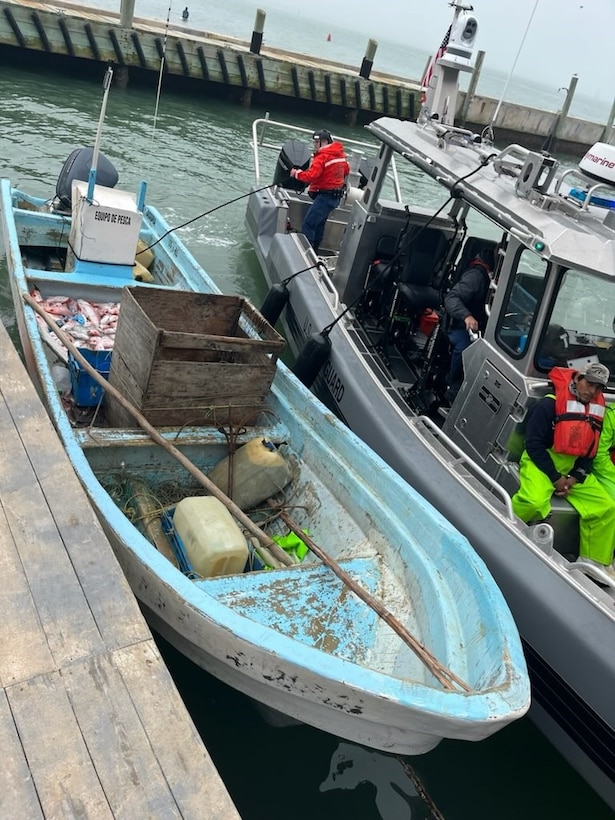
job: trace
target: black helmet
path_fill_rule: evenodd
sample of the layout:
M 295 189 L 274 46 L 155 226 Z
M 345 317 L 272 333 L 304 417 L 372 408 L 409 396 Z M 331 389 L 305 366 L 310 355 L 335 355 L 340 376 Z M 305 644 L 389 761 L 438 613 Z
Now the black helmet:
M 318 130 L 313 133 L 312 140 L 319 140 L 320 142 L 333 143 L 333 138 L 330 132 L 325 129 L 321 129 L 323 130 Z

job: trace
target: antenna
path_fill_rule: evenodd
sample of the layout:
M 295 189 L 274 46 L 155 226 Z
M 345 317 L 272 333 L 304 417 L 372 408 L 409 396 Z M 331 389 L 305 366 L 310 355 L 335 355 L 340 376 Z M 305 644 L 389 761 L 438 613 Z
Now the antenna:
M 487 129 L 492 129 L 495 123 L 503 102 L 504 97 L 513 74 L 526 38 L 530 28 L 532 21 L 540 0 L 535 0 L 535 3 L 529 19 L 512 67 L 497 105 L 490 123 Z
M 98 160 L 103 123 L 105 117 L 107 101 L 113 75 L 113 70 L 111 66 L 108 66 L 103 81 L 103 99 L 100 112 L 96 137 L 92 157 L 91 167 L 89 172 L 87 198 L 88 201 L 92 202 L 97 171 Z

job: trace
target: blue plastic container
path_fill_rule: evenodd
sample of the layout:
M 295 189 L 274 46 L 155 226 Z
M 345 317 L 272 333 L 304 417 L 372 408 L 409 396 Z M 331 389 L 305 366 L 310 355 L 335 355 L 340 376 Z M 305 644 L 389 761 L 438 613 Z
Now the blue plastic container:
M 98 405 L 103 395 L 103 388 L 82 368 L 73 355 L 69 353 L 68 363 L 71 379 L 71 389 L 75 403 L 80 406 L 94 406 Z M 90 364 L 103 376 L 108 379 L 110 370 L 112 351 L 94 351 L 84 348 L 78 350 Z

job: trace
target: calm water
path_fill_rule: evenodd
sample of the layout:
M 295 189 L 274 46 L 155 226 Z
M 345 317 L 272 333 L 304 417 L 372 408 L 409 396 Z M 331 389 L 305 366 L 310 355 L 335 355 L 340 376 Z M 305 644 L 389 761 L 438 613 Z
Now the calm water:
M 178 225 L 210 210 L 218 209 L 180 231 L 188 246 L 225 292 L 241 293 L 259 304 L 266 289 L 243 228 L 245 200 L 217 208 L 247 191 L 252 181 L 251 153 L 247 143 L 252 118 L 263 114 L 200 97 L 162 95 L 156 131 L 153 131 L 154 91 L 131 88 L 125 91 L 114 89 L 109 98 L 102 148 L 119 170 L 121 185 L 133 190 L 141 178 L 149 180 L 148 199 L 157 205 L 172 225 Z M 272 730 L 261 720 L 248 700 L 211 679 L 161 642 L 163 653 L 199 729 L 245 820 L 303 820 L 354 817 L 364 820 L 405 820 L 430 817 L 399 759 L 360 748 L 306 727 L 286 731 Z M 479 744 L 445 742 L 434 752 L 411 761 L 446 820 L 602 820 L 613 816 L 526 719 Z M 31 192 L 52 197 L 60 167 L 73 148 L 94 142 L 101 97 L 100 84 L 48 73 L 35 74 L 3 67 L 0 79 L 0 173 Z M 16 337 L 4 259 L 0 258 L 0 309 L 3 321 Z M 343 136 L 352 133 L 336 123 L 335 131 Z M 329 773 L 339 768 L 344 775 L 333 780 Z M 271 111 L 273 118 L 284 119 L 283 112 Z

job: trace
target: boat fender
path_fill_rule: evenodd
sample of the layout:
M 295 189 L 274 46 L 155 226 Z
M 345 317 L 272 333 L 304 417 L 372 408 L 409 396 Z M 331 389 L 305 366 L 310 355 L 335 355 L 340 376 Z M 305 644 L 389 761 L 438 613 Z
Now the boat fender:
M 312 385 L 318 374 L 330 355 L 331 343 L 329 336 L 320 332 L 312 334 L 309 340 L 299 354 L 292 370 L 299 380 L 308 388 Z
M 286 283 L 275 283 L 270 289 L 261 306 L 260 312 L 265 319 L 270 325 L 274 326 L 289 301 L 290 294 Z
M 149 269 L 154 261 L 154 252 L 150 249 L 145 241 L 140 238 L 137 243 L 136 260 L 142 264 L 145 268 Z
M 152 273 L 142 264 L 136 259 L 133 266 L 133 279 L 137 281 L 151 283 L 154 281 L 154 277 Z

